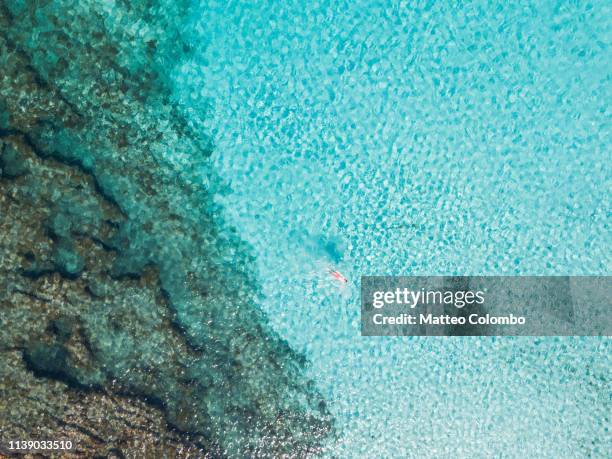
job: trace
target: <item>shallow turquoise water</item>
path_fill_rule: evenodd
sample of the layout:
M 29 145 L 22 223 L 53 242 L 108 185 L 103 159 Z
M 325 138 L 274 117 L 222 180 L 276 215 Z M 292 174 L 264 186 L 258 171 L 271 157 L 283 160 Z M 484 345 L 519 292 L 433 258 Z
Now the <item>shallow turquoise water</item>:
M 197 53 L 176 67 L 175 94 L 204 130 L 212 131 L 216 140 L 215 163 L 230 190 L 218 200 L 257 256 L 258 276 L 266 296 L 262 304 L 278 332 L 311 360 L 311 374 L 330 401 L 340 429 L 339 438 L 329 443 L 327 455 L 337 457 L 576 457 L 603 455 L 610 445 L 609 339 L 376 339 L 359 337 L 358 276 L 368 274 L 609 274 L 611 261 L 610 205 L 610 6 L 605 2 L 585 4 L 543 2 L 539 7 L 480 1 L 453 7 L 443 3 L 354 1 L 350 2 L 217 2 L 202 6 L 189 25 Z M 337 287 L 324 272 L 332 264 L 353 281 L 344 290 Z

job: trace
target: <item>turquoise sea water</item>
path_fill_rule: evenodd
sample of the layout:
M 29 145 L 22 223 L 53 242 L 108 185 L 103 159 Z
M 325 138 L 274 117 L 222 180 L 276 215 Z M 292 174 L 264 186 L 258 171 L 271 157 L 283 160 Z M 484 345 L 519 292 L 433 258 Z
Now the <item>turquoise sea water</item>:
M 328 401 L 340 433 L 325 447 L 328 457 L 603 457 L 610 448 L 609 339 L 550 338 L 361 338 L 359 332 L 359 276 L 369 274 L 609 274 L 611 265 L 610 200 L 610 4 L 606 2 L 469 2 L 452 5 L 446 2 L 233 2 L 202 3 L 186 27 L 195 51 L 174 68 L 174 94 L 200 128 L 212 133 L 217 145 L 213 157 L 217 171 L 229 188 L 215 199 L 225 207 L 225 217 L 252 247 L 265 297 L 261 304 L 276 330 L 311 361 L 309 372 Z M 351 280 L 348 286 L 339 289 L 325 272 L 332 265 Z
M 606 457 L 610 450 L 610 347 L 608 338 L 365 338 L 359 334 L 359 277 L 366 274 L 609 274 L 611 261 L 610 204 L 610 2 L 469 2 L 221 2 L 186 0 L 119 1 L 115 0 L 0 1 L 0 455 L 9 439 L 71 438 L 83 457 L 190 454 L 215 457 L 329 457 L 340 458 L 467 457 Z M 146 407 L 161 421 L 133 424 Z M 329 276 L 332 267 L 351 280 L 343 287 Z M 108 397 L 121 399 L 117 411 L 100 402 Z

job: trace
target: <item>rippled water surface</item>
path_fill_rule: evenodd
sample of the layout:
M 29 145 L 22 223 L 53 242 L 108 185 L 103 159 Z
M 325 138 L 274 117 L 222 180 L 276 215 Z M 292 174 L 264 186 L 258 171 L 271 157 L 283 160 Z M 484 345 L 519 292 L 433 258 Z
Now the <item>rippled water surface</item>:
M 538 2 L 469 2 L 455 7 L 445 2 L 213 2 L 201 7 L 188 26 L 196 51 L 175 70 L 175 97 L 192 110 L 193 119 L 215 135 L 215 164 L 229 189 L 219 198 L 228 219 L 253 248 L 265 297 L 262 305 L 278 332 L 311 360 L 310 372 L 329 401 L 339 429 L 338 438 L 327 445 L 329 457 L 568 457 L 601 456 L 609 449 L 609 341 L 598 339 L 361 338 L 359 332 L 359 275 L 373 274 L 609 274 L 611 261 L 610 204 L 610 8 L 608 2 Z M 352 281 L 344 288 L 337 287 L 325 271 L 332 265 Z

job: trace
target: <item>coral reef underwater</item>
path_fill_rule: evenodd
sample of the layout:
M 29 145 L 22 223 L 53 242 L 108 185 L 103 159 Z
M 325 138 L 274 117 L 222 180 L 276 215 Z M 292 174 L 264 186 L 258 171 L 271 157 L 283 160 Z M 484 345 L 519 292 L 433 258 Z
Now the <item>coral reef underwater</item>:
M 168 84 L 170 72 L 194 47 L 181 33 L 180 23 L 189 13 L 189 0 L 145 0 L 140 2 L 81 0 L 12 0 L 0 2 L 0 435 L 1 454 L 8 454 L 8 440 L 73 440 L 75 456 L 144 457 L 303 457 L 318 449 L 325 438 L 333 434 L 333 423 L 324 399 L 304 373 L 305 360 L 274 333 L 257 305 L 259 292 L 249 248 L 224 221 L 213 195 L 223 191 L 223 183 L 208 163 L 214 144 L 182 111 Z

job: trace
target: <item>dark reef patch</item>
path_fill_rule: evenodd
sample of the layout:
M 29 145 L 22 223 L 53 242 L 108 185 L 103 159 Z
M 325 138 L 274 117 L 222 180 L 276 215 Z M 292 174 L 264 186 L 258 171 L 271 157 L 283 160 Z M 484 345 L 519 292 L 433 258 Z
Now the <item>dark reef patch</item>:
M 212 196 L 222 185 L 209 164 L 213 142 L 194 128 L 169 96 L 168 73 L 191 50 L 180 31 L 180 19 L 188 14 L 189 1 L 116 2 L 111 10 L 99 3 L 58 1 L 0 2 L 0 53 L 3 68 L 0 77 L 0 290 L 0 385 L 1 439 L 78 437 L 78 454 L 117 454 L 134 457 L 159 454 L 242 457 L 302 457 L 316 450 L 333 427 L 324 401 L 303 374 L 304 360 L 272 331 L 257 305 L 259 289 L 251 271 L 251 251 L 224 222 Z M 20 399 L 18 408 L 7 400 Z M 162 411 L 168 426 L 156 412 Z
M 0 146 L 0 173 L 2 177 L 9 178 L 16 178 L 25 174 L 28 172 L 28 167 L 26 162 L 20 153 L 10 144 L 2 143 Z

